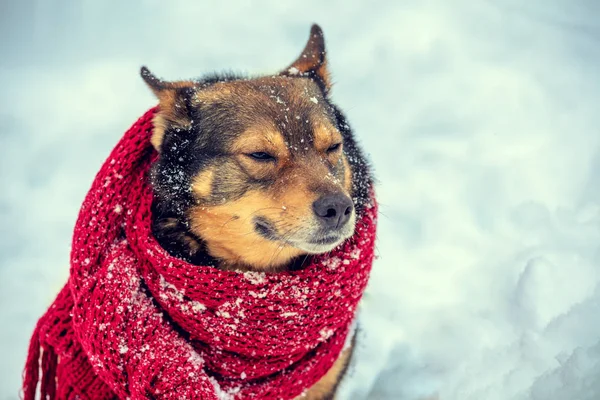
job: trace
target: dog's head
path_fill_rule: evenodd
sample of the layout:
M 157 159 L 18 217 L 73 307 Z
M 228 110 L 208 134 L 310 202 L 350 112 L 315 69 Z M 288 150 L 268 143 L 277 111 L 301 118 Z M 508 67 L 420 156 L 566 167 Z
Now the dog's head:
M 314 24 L 308 42 L 298 59 L 277 75 L 248 79 L 229 76 L 212 77 L 196 81 L 165 82 L 154 77 L 146 68 L 142 68 L 142 77 L 159 99 L 159 110 L 154 120 L 152 143 L 160 155 L 152 170 L 152 181 L 156 198 L 164 207 L 174 209 L 183 218 L 190 232 L 202 239 L 209 254 L 225 263 L 247 265 L 257 269 L 266 269 L 282 266 L 298 255 L 328 252 L 353 234 L 356 220 L 355 202 L 353 198 L 352 143 L 348 143 L 349 130 L 340 112 L 329 102 L 328 93 L 331 85 L 321 28 Z

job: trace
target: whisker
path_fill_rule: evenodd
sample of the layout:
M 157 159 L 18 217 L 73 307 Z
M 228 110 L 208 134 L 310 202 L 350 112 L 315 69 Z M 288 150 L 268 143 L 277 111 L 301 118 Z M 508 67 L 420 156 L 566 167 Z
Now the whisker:
M 229 219 L 222 225 L 221 226 L 220 228 L 222 229 L 223 228 L 232 221 L 235 220 L 235 216 L 233 216 Z
M 378 212 L 378 214 L 383 216 L 384 217 L 389 220 L 390 219 L 391 219 L 390 217 L 381 211 L 381 209 L 379 209 Z
M 309 258 L 310 254 L 306 254 L 304 257 L 304 258 L 300 266 L 300 269 L 302 269 L 304 265 L 304 264 L 308 258 Z
M 275 250 L 269 262 L 269 264 L 271 264 L 275 258 L 279 256 L 285 247 L 287 245 L 288 245 L 287 241 L 292 234 L 296 234 L 302 227 L 300 226 L 298 227 L 293 227 L 291 228 L 282 235 L 281 236 L 282 242 L 280 246 Z

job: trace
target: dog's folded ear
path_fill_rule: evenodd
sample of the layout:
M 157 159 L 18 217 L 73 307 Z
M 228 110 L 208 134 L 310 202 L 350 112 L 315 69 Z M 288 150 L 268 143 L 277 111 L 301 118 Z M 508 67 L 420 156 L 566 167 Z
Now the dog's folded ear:
M 299 57 L 288 67 L 280 73 L 280 75 L 289 76 L 307 76 L 312 78 L 322 84 L 324 91 L 329 92 L 331 85 L 331 80 L 327 64 L 325 45 L 323 31 L 317 24 L 313 24 L 311 28 L 309 39 Z
M 155 149 L 160 152 L 160 148 L 164 137 L 165 131 L 170 128 L 187 129 L 191 127 L 191 119 L 189 103 L 190 99 L 194 92 L 196 87 L 196 82 L 192 81 L 174 81 L 170 82 L 161 80 L 151 73 L 149 69 L 143 66 L 140 72 L 142 78 L 159 100 L 159 110 L 154 119 L 154 130 L 151 138 L 151 142 Z

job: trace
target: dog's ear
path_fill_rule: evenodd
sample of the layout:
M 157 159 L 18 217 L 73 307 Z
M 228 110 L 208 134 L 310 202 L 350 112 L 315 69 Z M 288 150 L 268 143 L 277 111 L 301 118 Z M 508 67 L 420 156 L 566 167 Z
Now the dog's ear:
M 176 81 L 170 82 L 161 80 L 151 73 L 149 69 L 144 66 L 140 72 L 142 78 L 159 100 L 159 111 L 155 116 L 153 121 L 154 125 L 154 130 L 151 138 L 151 142 L 155 149 L 160 152 L 160 148 L 164 137 L 165 131 L 170 128 L 187 129 L 191 127 L 190 105 L 188 104 L 191 96 L 196 88 L 196 83 L 192 81 Z
M 317 24 L 313 24 L 311 28 L 309 39 L 300 55 L 290 66 L 280 73 L 281 75 L 288 76 L 300 75 L 314 78 L 322 84 L 326 92 L 330 90 L 331 86 L 331 80 L 327 64 L 325 45 L 323 31 Z

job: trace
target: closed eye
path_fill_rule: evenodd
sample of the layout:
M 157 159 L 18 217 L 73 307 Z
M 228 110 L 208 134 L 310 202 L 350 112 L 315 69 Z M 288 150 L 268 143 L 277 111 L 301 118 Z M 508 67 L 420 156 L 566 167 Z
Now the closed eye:
M 247 154 L 247 156 L 255 160 L 265 162 L 270 161 L 274 161 L 276 160 L 275 156 L 272 155 L 266 152 L 253 152 L 255 153 L 251 153 Z
M 327 153 L 332 153 L 340 149 L 342 144 L 341 143 L 337 143 L 332 145 L 327 149 Z

